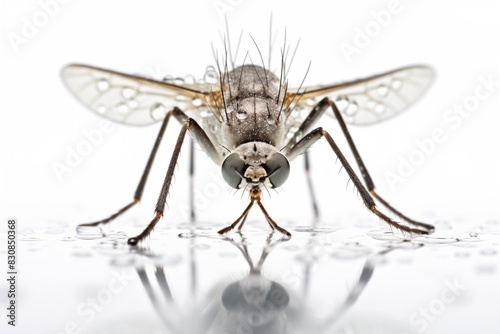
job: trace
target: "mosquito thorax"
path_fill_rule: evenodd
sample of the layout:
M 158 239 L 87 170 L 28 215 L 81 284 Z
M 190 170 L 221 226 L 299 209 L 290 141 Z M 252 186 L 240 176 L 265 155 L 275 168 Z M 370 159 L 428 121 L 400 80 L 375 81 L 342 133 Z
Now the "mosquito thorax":
M 287 158 L 272 145 L 268 143 L 259 141 L 250 141 L 240 145 L 230 154 L 225 159 L 222 165 L 222 172 L 224 180 L 232 187 L 238 189 L 252 189 L 261 187 L 272 188 L 280 187 L 287 180 L 290 170 L 290 166 Z
M 285 89 L 276 75 L 262 67 L 254 65 L 243 65 L 229 72 L 225 78 L 225 82 L 222 89 L 224 101 L 218 103 L 222 121 L 221 134 L 225 142 L 229 147 L 234 148 L 242 142 L 248 142 L 256 139 L 268 142 L 278 147 L 285 138 L 286 133 L 285 122 L 286 118 L 283 110 L 285 94 Z

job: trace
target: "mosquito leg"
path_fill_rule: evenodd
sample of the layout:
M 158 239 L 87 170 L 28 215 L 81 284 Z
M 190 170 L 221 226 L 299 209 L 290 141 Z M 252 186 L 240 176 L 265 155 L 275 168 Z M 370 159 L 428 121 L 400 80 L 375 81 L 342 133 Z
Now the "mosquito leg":
M 96 226 L 108 223 L 120 215 L 139 202 L 142 196 L 143 191 L 151 168 L 154 161 L 155 156 L 161 142 L 164 133 L 170 118 L 172 114 L 171 110 L 166 116 L 162 123 L 162 125 L 158 134 L 154 145 L 149 157 L 148 161 L 144 170 L 140 181 L 135 192 L 133 201 L 119 210 L 119 211 L 109 217 L 96 222 L 90 223 L 79 224 L 78 227 L 85 226 Z
M 374 200 L 368 191 L 363 185 L 342 153 L 329 133 L 321 128 L 317 128 L 305 136 L 289 150 L 288 155 L 289 159 L 291 160 L 303 152 L 321 138 L 324 137 L 336 155 L 348 174 L 350 179 L 358 191 L 363 201 L 364 205 L 380 218 L 391 226 L 392 226 L 404 232 L 419 234 L 426 234 L 430 233 L 426 230 L 417 229 L 402 225 L 393 220 L 377 210 Z
M 169 190 L 175 169 L 186 134 L 188 130 L 193 134 L 204 150 L 210 154 L 217 154 L 217 151 L 204 131 L 193 118 L 186 118 L 179 134 L 171 159 L 155 209 L 155 216 L 142 233 L 135 237 L 127 239 L 130 245 L 136 245 L 150 234 L 153 230 L 155 226 L 163 215 Z M 184 115 L 185 115 L 179 108 L 173 108 L 173 115 L 178 119 Z
M 432 225 L 416 221 L 408 217 L 393 207 L 386 201 L 376 193 L 374 183 L 360 155 L 348 130 L 341 114 L 334 102 L 328 99 L 324 99 L 319 103 L 327 105 L 332 109 L 335 116 L 339 124 L 353 154 L 360 170 L 366 186 L 371 194 L 375 198 L 383 205 L 388 209 L 401 218 L 406 221 L 410 224 L 416 226 L 421 227 L 430 231 L 434 231 L 434 226 Z
M 235 228 L 240 221 L 246 219 L 247 216 L 254 203 L 254 202 L 253 198 L 244 211 L 237 220 L 236 220 L 229 226 L 218 231 L 219 234 L 224 234 L 230 231 Z
M 289 149 L 298 142 L 305 133 L 309 132 L 311 127 L 323 116 L 324 112 L 328 109 L 328 105 L 321 104 L 317 104 L 311 111 L 302 123 L 299 128 L 296 132 L 294 137 L 291 138 L 285 147 Z M 319 217 L 319 210 L 312 182 L 310 175 L 310 165 L 308 153 L 307 151 L 304 151 L 305 165 L 305 172 L 310 196 L 312 203 L 314 219 L 316 222 Z
M 307 182 L 313 210 L 314 217 L 314 221 L 317 221 L 319 217 L 319 209 L 317 204 L 317 200 L 315 194 L 313 185 L 310 173 L 310 166 L 309 155 L 307 151 L 305 151 L 304 155 L 305 167 L 305 171 Z
M 194 141 L 191 137 L 190 143 L 189 172 L 189 196 L 190 218 L 190 223 L 194 223 L 196 219 L 194 204 L 194 171 L 195 173 L 194 164 L 194 158 L 195 160 L 194 153 Z
M 245 223 L 248 216 L 249 211 L 247 211 L 246 215 L 243 217 L 238 227 L 238 228 L 239 233 L 242 229 L 244 224 Z
M 304 134 L 308 133 L 313 125 L 321 118 L 327 109 L 328 109 L 329 105 L 320 102 L 314 107 L 299 127 L 294 136 L 289 141 L 285 146 L 287 151 L 294 145 L 302 138 Z
M 260 200 L 257 200 L 257 203 L 264 215 L 269 224 L 273 230 L 277 230 L 278 231 L 284 235 L 289 238 L 291 237 L 291 233 L 284 229 L 279 226 L 278 225 L 269 215 L 265 209 L 263 205 Z

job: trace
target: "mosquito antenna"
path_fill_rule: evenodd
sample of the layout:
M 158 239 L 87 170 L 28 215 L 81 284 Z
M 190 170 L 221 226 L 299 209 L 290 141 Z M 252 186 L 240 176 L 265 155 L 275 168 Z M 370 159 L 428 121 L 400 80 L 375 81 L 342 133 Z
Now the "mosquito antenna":
M 243 33 L 243 30 L 241 30 L 238 40 L 237 46 L 235 52 L 233 63 L 233 71 L 234 69 L 234 62 L 236 62 L 237 57 L 239 50 L 242 37 Z
M 288 107 L 290 107 L 294 101 L 296 96 L 298 96 L 298 98 L 294 106 L 289 112 L 290 113 L 294 110 L 300 100 L 304 94 L 306 90 L 305 89 L 299 94 L 295 94 L 294 96 L 288 105 Z M 311 63 L 311 61 L 310 61 L 306 72 L 300 85 L 298 89 L 297 88 L 297 93 L 299 92 L 307 76 L 310 69 Z
M 285 28 L 284 37 L 282 53 L 282 59 L 283 57 L 282 63 L 285 63 L 286 65 L 286 54 L 285 49 L 286 51 L 286 45 L 287 35 L 286 26 Z M 286 71 L 283 70 L 283 80 L 285 83 L 286 79 Z M 286 66 L 285 67 L 286 69 Z
M 268 68 L 270 72 L 271 70 L 271 63 L 272 45 L 272 12 L 270 15 L 269 33 L 269 46 L 268 63 Z
M 241 86 L 242 75 L 246 59 L 248 55 L 248 52 L 247 52 L 244 58 L 240 73 L 238 85 L 238 91 L 240 90 Z
M 226 45 L 226 43 L 224 43 L 225 52 L 224 69 L 224 78 L 227 79 L 227 83 L 229 91 L 229 96 L 231 100 L 232 98 L 231 88 L 230 84 L 228 68 L 228 51 Z M 233 65 L 233 69 L 234 71 L 234 67 Z
M 224 88 L 224 80 L 223 75 L 221 70 L 219 61 L 218 57 L 218 53 L 217 55 L 217 59 L 216 60 L 217 66 L 219 73 L 219 81 L 223 103 L 224 111 L 226 115 L 226 120 L 229 126 L 230 124 L 228 116 L 227 111 L 227 107 L 225 99 Z
M 260 49 L 251 34 L 250 36 L 258 51 L 262 64 L 263 67 L 265 71 L 265 74 L 266 84 L 269 89 L 268 73 L 268 69 L 267 71 L 265 65 Z
M 227 45 L 229 50 L 229 54 L 231 61 L 232 68 L 234 71 L 234 61 L 232 57 L 230 42 L 230 38 L 228 26 L 227 16 L 225 14 L 225 23 L 226 29 L 227 41 Z M 239 46 L 239 43 L 238 44 Z
M 286 71 L 286 73 L 289 73 L 290 69 L 292 64 L 298 48 L 301 40 L 299 37 L 299 40 L 298 40 L 295 48 L 289 63 L 288 67 Z
M 281 56 L 281 62 L 280 75 L 279 84 L 279 88 L 276 101 L 276 104 L 278 104 L 281 93 L 281 91 L 283 80 L 283 76 L 284 60 L 284 56 L 283 51 L 282 49 Z

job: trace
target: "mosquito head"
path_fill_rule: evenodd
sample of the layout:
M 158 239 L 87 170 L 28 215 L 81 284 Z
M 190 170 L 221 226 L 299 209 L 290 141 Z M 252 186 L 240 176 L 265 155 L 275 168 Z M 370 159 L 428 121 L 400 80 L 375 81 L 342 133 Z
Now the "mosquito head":
M 288 160 L 284 155 L 277 151 L 275 147 L 265 142 L 253 141 L 239 145 L 233 153 L 229 154 L 225 159 L 222 165 L 222 172 L 224 180 L 232 187 L 238 189 L 244 189 L 250 185 L 250 189 L 262 186 L 269 188 L 276 188 L 281 186 L 287 179 L 290 171 L 290 166 Z

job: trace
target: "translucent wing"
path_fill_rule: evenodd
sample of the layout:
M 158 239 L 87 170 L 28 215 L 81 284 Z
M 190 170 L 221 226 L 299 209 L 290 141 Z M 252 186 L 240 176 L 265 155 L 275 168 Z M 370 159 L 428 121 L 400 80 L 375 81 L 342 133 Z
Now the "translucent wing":
M 174 106 L 186 111 L 198 108 L 207 102 L 210 95 L 211 86 L 207 84 L 189 84 L 175 85 L 138 76 L 130 75 L 84 65 L 73 64 L 64 68 L 61 74 L 66 85 L 75 96 L 79 100 L 90 109 L 104 117 L 115 121 L 131 125 L 146 125 L 161 121 Z
M 303 94 L 296 92 L 292 94 L 302 95 L 296 106 L 312 107 L 326 96 L 336 103 L 346 122 L 359 125 L 376 123 L 393 116 L 404 110 L 414 102 L 427 90 L 434 78 L 434 73 L 431 68 L 424 66 L 410 66 L 366 78 L 328 86 L 307 88 Z

